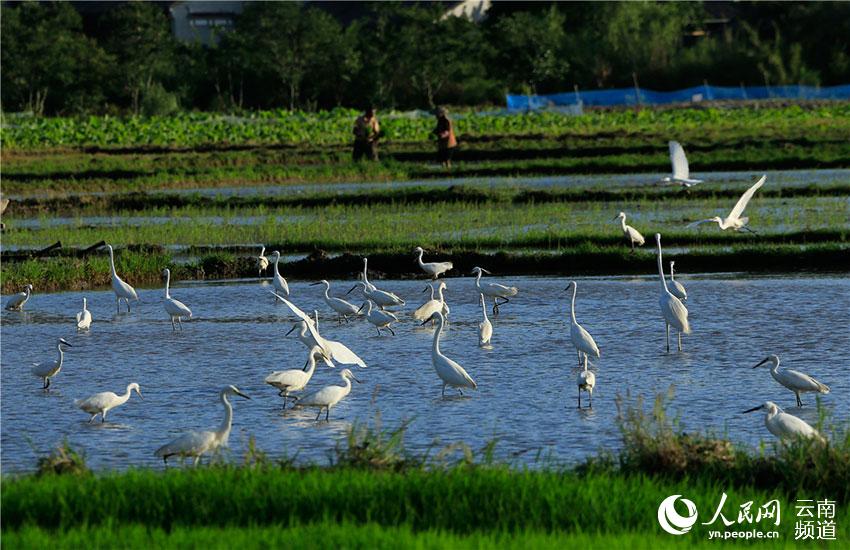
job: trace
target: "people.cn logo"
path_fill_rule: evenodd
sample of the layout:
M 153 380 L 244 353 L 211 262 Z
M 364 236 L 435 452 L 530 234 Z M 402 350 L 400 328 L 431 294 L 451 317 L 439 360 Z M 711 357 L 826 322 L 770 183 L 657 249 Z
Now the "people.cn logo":
M 696 505 L 690 500 L 681 497 L 681 501 L 687 509 L 687 513 L 684 517 L 678 513 L 675 508 L 675 503 L 682 495 L 671 495 L 662 501 L 658 508 L 657 516 L 659 523 L 663 530 L 673 535 L 682 535 L 688 532 L 697 520 L 698 514 Z

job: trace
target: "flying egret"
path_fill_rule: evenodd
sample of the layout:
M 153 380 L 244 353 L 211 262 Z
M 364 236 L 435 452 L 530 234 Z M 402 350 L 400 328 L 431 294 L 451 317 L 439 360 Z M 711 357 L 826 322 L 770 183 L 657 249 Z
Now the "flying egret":
M 354 305 L 340 298 L 329 296 L 330 284 L 327 280 L 322 280 L 311 284 L 311 286 L 324 285 L 324 295 L 323 297 L 326 304 L 338 314 L 338 323 L 344 321 L 348 322 L 348 316 L 358 316 L 359 309 Z
M 662 267 L 661 235 L 656 232 L 657 254 L 657 263 L 659 275 L 662 285 L 662 290 L 659 301 L 662 314 L 665 320 L 666 332 L 667 350 L 668 354 L 670 350 L 669 341 L 669 334 L 670 326 L 674 327 L 678 334 L 678 350 L 682 351 L 681 337 L 682 333 L 689 334 L 690 328 L 688 321 L 688 311 L 682 302 L 676 296 L 672 294 L 668 288 Z
M 8 299 L 4 307 L 9 311 L 22 311 L 24 305 L 30 298 L 33 288 L 33 284 L 28 284 L 23 287 L 23 291 L 12 296 Z
M 63 347 L 74 347 L 63 338 L 59 338 L 57 346 L 58 350 L 58 358 L 55 360 L 42 362 L 33 364 L 31 371 L 36 377 L 42 378 L 44 384 L 42 389 L 48 390 L 51 378 L 59 374 L 63 363 L 64 355 L 64 351 Z
M 493 331 L 492 324 L 488 318 L 486 308 L 484 295 L 479 292 L 479 299 L 482 310 L 483 318 L 482 322 L 479 325 L 479 346 L 482 347 L 489 346 Z
M 644 237 L 634 228 L 626 224 L 626 215 L 624 212 L 620 212 L 614 219 L 615 220 L 619 219 L 621 222 L 621 227 L 626 239 L 630 243 L 633 253 L 635 249 L 635 245 L 639 246 L 643 246 L 645 242 Z
M 339 342 L 326 339 L 319 334 L 317 326 L 317 321 L 312 319 L 298 307 L 287 299 L 282 297 L 271 291 L 280 300 L 286 304 L 294 314 L 302 320 L 304 329 L 308 332 L 312 339 L 307 349 L 312 349 L 313 345 L 321 348 L 325 359 L 330 359 L 342 364 L 355 364 L 363 368 L 367 368 L 367 364 L 358 356 L 346 346 Z M 330 367 L 334 365 L 326 360 Z M 302 342 L 306 341 L 302 338 Z
M 795 393 L 797 406 L 802 407 L 801 393 L 810 392 L 815 392 L 823 394 L 829 394 L 830 388 L 808 375 L 795 370 L 782 368 L 779 367 L 780 363 L 778 356 L 774 355 L 770 355 L 752 368 L 757 368 L 768 362 L 773 363 L 770 372 L 774 379 L 782 385 Z
M 768 401 L 759 406 L 743 411 L 743 413 L 748 413 L 760 410 L 766 411 L 765 421 L 765 425 L 772 434 L 782 439 L 802 437 L 803 438 L 815 438 L 821 441 L 825 441 L 824 437 L 815 429 L 803 420 L 785 412 L 773 402 Z
M 435 311 L 442 311 L 446 316 L 446 308 L 445 299 L 443 293 L 447 286 L 444 281 L 439 281 L 437 293 L 438 299 L 435 296 L 434 288 L 429 284 L 422 292 L 430 290 L 430 299 L 414 311 L 413 317 L 418 321 L 430 320 L 432 315 Z
M 274 251 L 272 255 L 273 256 L 274 266 L 273 285 L 276 291 L 284 296 L 289 297 L 290 293 L 289 287 L 287 281 L 281 275 L 279 271 L 280 251 Z
M 743 194 L 729 214 L 725 219 L 718 216 L 711 218 L 692 222 L 686 226 L 690 228 L 705 223 L 716 222 L 721 230 L 731 229 L 738 231 L 745 229 L 752 233 L 756 233 L 746 225 L 749 221 L 749 217 L 741 217 L 741 215 L 754 194 L 766 181 L 766 175 L 764 175 Z
M 83 309 L 76 314 L 76 325 L 78 331 L 83 330 L 89 330 L 92 321 L 92 317 L 91 313 L 87 308 L 87 300 L 84 296 L 83 301 Z
M 490 275 L 490 272 L 480 267 L 474 267 L 472 271 L 472 275 L 477 275 L 475 285 L 478 292 L 488 298 L 493 298 L 494 302 L 493 311 L 493 315 L 498 315 L 499 307 L 509 302 L 509 298 L 517 295 L 518 291 L 517 287 L 509 287 L 496 283 L 488 283 L 481 284 L 482 272 Z M 500 297 L 503 301 L 501 303 L 497 302 Z
M 110 263 L 112 282 L 111 282 L 113 290 L 116 296 L 117 309 L 120 314 L 120 302 L 122 299 L 126 302 L 127 310 L 130 313 L 130 307 L 129 300 L 132 299 L 136 301 L 139 301 L 138 295 L 133 287 L 125 282 L 117 275 L 115 267 L 113 246 L 107 245 L 110 259 Z
M 292 392 L 303 390 L 313 376 L 318 358 L 323 358 L 321 347 L 315 346 L 310 351 L 307 363 L 304 368 L 279 371 L 275 371 L 265 378 L 265 382 L 279 390 L 279 395 L 284 398 L 284 409 L 286 408 L 287 400 L 291 397 L 297 401 L 298 397 L 288 395 Z
M 587 368 L 587 364 L 585 362 L 583 370 L 579 372 L 576 380 L 578 388 L 578 408 L 581 409 L 581 392 L 584 391 L 588 392 L 589 400 L 589 408 L 592 408 L 592 393 L 595 386 L 595 374 Z
M 166 466 L 169 456 L 194 457 L 194 466 L 198 464 L 202 455 L 213 452 L 222 446 L 227 446 L 232 424 L 233 410 L 227 396 L 237 395 L 247 399 L 251 399 L 232 384 L 220 390 L 220 398 L 225 410 L 224 420 L 217 431 L 188 431 L 155 451 L 155 456 L 162 457 Z
M 379 309 L 372 309 L 372 300 L 367 300 L 360 308 L 358 311 L 362 311 L 366 307 L 366 312 L 365 314 L 369 322 L 375 326 L 379 336 L 381 335 L 380 329 L 385 328 L 390 331 L 394 337 L 395 333 L 389 324 L 399 321 L 398 317 L 394 314 L 392 312 Z
M 687 301 L 687 293 L 685 287 L 679 282 L 674 279 L 674 261 L 670 261 L 670 271 L 671 283 L 670 292 L 679 299 L 683 301 Z
M 369 284 L 363 281 L 359 281 L 345 294 L 349 294 L 359 286 L 357 285 L 362 285 L 362 292 L 366 298 L 374 302 L 381 309 L 385 309 L 386 307 L 403 306 L 405 305 L 405 301 L 395 294 L 387 291 L 380 290 Z
M 451 262 L 437 262 L 423 263 L 423 257 L 424 251 L 422 247 L 417 246 L 413 252 L 418 253 L 417 262 L 421 269 L 435 280 L 442 274 L 452 269 L 454 264 Z
M 663 179 L 664 183 L 676 184 L 686 188 L 703 182 L 704 181 L 690 178 L 688 162 L 683 148 L 677 141 L 669 141 L 668 145 L 672 167 L 672 175 Z
M 258 277 L 262 276 L 262 273 L 266 271 L 269 265 L 269 261 L 265 254 L 266 249 L 263 245 L 261 251 L 258 257 L 256 257 L 256 263 L 258 270 Z
M 577 285 L 573 280 L 565 289 L 567 292 L 572 286 L 571 315 L 571 319 L 570 336 L 573 344 L 577 351 L 578 356 L 579 366 L 582 366 L 582 355 L 585 370 L 586 370 L 588 361 L 588 354 L 598 358 L 600 357 L 600 352 L 598 347 L 594 340 L 587 330 L 577 323 L 575 312 L 575 302 L 577 290 Z
M 176 319 L 181 331 L 183 330 L 181 317 L 192 318 L 192 312 L 186 305 L 170 296 L 169 286 L 170 284 L 170 270 L 167 268 L 162 271 L 166 279 L 164 308 L 170 317 L 173 329 L 173 331 L 176 330 L 175 321 Z
M 445 318 L 439 310 L 432 314 L 432 318 L 436 320 L 437 324 L 437 328 L 434 334 L 432 349 L 432 364 L 437 374 L 443 382 L 441 395 L 445 396 L 445 390 L 447 386 L 455 387 L 463 395 L 462 388 L 466 387 L 474 389 L 477 389 L 477 384 L 463 368 L 460 364 L 447 357 L 440 351 L 439 342 L 445 323 Z M 423 325 L 429 321 L 425 320 Z
M 90 414 L 89 425 L 93 422 L 99 413 L 103 424 L 108 411 L 127 402 L 131 395 L 131 391 L 135 390 L 141 400 L 142 396 L 140 389 L 140 385 L 134 382 L 127 385 L 125 394 L 119 396 L 112 392 L 104 392 L 96 394 L 85 399 L 75 400 L 75 405 L 82 410 Z
M 360 382 L 348 368 L 342 370 L 340 374 L 343 380 L 343 386 L 337 386 L 335 385 L 327 386 L 315 392 L 306 395 L 297 400 L 295 406 L 300 407 L 314 407 L 319 409 L 316 419 L 318 421 L 324 408 L 326 415 L 326 421 L 329 421 L 329 414 L 330 410 L 350 393 L 352 387 L 351 382 L 352 379 L 360 383 Z

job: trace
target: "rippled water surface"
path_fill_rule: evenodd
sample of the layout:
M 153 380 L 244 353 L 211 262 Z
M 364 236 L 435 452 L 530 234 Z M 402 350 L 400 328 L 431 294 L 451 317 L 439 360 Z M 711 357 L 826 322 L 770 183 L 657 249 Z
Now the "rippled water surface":
M 615 396 L 628 393 L 650 399 L 674 385 L 673 412 L 680 414 L 684 429 L 726 431 L 733 439 L 754 445 L 769 437 L 760 415 L 739 413 L 768 399 L 815 423 L 814 397 L 806 394 L 804 410 L 794 409 L 794 395 L 776 383 L 765 368 L 749 369 L 768 353 L 778 353 L 786 366 L 807 372 L 833 388 L 822 400 L 834 417 L 846 421 L 850 415 L 850 280 L 837 277 L 744 278 L 738 275 L 687 276 L 679 276 L 688 289 L 693 334 L 684 338 L 684 353 L 663 354 L 663 327 L 658 309 L 658 278 L 578 278 L 577 316 L 598 342 L 603 356 L 596 361 L 597 385 L 592 410 L 576 410 L 576 357 L 569 341 L 567 279 L 520 277 L 510 279 L 521 291 L 494 321 L 493 350 L 477 348 L 477 325 L 481 316 L 471 278 L 448 279 L 452 323 L 442 342 L 443 351 L 460 362 L 480 386 L 465 397 L 440 398 L 440 384 L 430 360 L 433 329 L 415 325 L 410 312 L 424 300 L 423 281 L 380 281 L 378 286 L 401 294 L 408 302 L 396 327 L 397 336 L 378 336 L 365 319 L 339 327 L 321 300 L 319 288 L 292 281 L 292 299 L 304 309 L 325 312 L 320 328 L 324 336 L 346 343 L 369 363 L 369 369 L 355 371 L 362 381 L 332 413 L 329 423 L 314 421 L 315 411 L 281 411 L 281 398 L 262 379 L 273 370 L 302 367 L 308 353 L 294 335 L 284 337 L 293 319 L 256 281 L 179 285 L 172 293 L 191 307 L 196 315 L 182 333 L 173 333 L 161 305 L 162 290 L 141 290 L 141 302 L 130 314 L 116 315 L 112 292 L 35 294 L 24 313 L 2 313 L 2 471 L 32 470 L 38 457 L 65 438 L 85 451 L 89 465 L 107 470 L 158 463 L 152 451 L 186 429 L 215 429 L 224 415 L 217 393 L 225 384 L 235 384 L 253 399 L 235 398 L 230 454 L 240 459 L 253 435 L 258 447 L 273 457 L 296 456 L 298 460 L 323 462 L 352 422 L 368 422 L 379 410 L 386 428 L 411 419 L 406 442 L 411 450 L 420 451 L 462 440 L 476 449 L 496 437 L 499 456 L 532 461 L 539 451 L 557 460 L 575 461 L 602 448 L 618 448 Z M 144 400 L 135 397 L 110 413 L 107 424 L 87 425 L 88 415 L 75 407 L 72 400 L 106 390 L 120 392 L 131 381 L 140 382 Z M 30 363 L 55 358 L 55 340 L 63 335 L 74 345 L 48 393 L 30 372 Z M 86 295 L 95 320 L 89 334 L 75 334 L 73 318 Z M 319 366 L 309 388 L 339 383 L 339 371 Z M 331 283 L 337 295 L 350 287 L 342 281 Z

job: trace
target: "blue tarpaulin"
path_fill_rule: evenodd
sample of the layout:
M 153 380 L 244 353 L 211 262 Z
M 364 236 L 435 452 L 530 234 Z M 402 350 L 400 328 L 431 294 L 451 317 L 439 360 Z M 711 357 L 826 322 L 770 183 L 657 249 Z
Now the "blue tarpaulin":
M 587 106 L 603 106 L 649 104 L 663 104 L 720 100 L 787 99 L 850 99 L 850 85 L 819 87 L 797 85 L 779 86 L 730 87 L 704 85 L 675 91 L 661 92 L 645 89 L 627 88 L 572 92 L 544 95 L 507 95 L 507 109 L 513 111 L 526 111 L 580 104 Z

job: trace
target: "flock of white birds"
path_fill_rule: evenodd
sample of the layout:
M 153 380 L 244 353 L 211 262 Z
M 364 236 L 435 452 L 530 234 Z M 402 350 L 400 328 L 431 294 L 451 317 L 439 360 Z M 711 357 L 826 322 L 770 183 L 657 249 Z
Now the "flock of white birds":
M 319 361 L 330 367 L 336 363 L 367 368 L 366 363 L 343 343 L 327 339 L 320 334 L 318 311 L 311 317 L 289 300 L 290 289 L 279 269 L 280 253 L 276 250 L 272 255 L 274 273 L 272 281 L 274 299 L 286 305 L 299 320 L 286 335 L 298 330 L 298 337 L 309 351 L 305 368 L 277 371 L 265 377 L 265 382 L 278 390 L 285 408 L 291 399 L 295 406 L 316 408 L 318 421 L 323 413 L 328 421 L 331 409 L 349 395 L 353 381 L 360 382 L 349 368 L 341 370 L 342 385 L 331 385 L 306 394 L 295 395 L 307 388 Z M 424 249 L 416 247 L 417 264 L 436 284 L 436 289 L 430 284 L 423 290 L 430 293 L 429 299 L 412 313 L 418 323 L 435 325 L 431 355 L 432 365 L 442 384 L 442 396 L 450 387 L 462 394 L 464 389 L 477 389 L 477 384 L 464 367 L 441 351 L 440 340 L 451 312 L 445 297 L 446 283 L 438 278 L 454 268 L 452 262 L 423 262 Z M 405 301 L 394 293 L 379 289 L 368 279 L 368 259 L 364 258 L 362 275 L 346 296 L 359 287 L 366 301 L 359 307 L 339 297 L 330 296 L 330 282 L 323 280 L 311 284 L 324 286 L 322 297 L 341 325 L 361 315 L 374 326 L 379 336 L 384 329 L 395 335 L 391 324 L 399 322 L 399 316 L 388 309 L 405 305 Z M 171 456 L 192 457 L 196 465 L 201 457 L 227 445 L 234 413 L 228 397 L 250 398 L 234 386 L 228 385 L 219 394 L 226 413 L 219 429 L 211 431 L 189 431 L 156 450 L 155 454 L 166 462 Z M 660 233 L 656 233 L 657 265 L 661 285 L 659 303 L 666 330 L 666 350 L 670 353 L 670 327 L 676 331 L 678 351 L 682 351 L 682 335 L 690 333 L 685 287 L 674 279 L 674 262 L 670 262 L 670 284 L 664 273 Z M 590 333 L 578 323 L 575 310 L 577 284 L 571 281 L 564 291 L 572 291 L 570 307 L 570 338 L 576 350 L 580 370 L 576 380 L 580 409 L 582 392 L 588 393 L 589 408 L 597 381 L 595 373 L 588 369 L 589 357 L 600 358 L 600 350 Z M 494 326 L 487 314 L 487 303 L 492 301 L 493 316 L 519 292 L 518 288 L 481 279 L 489 270 L 474 266 L 472 273 L 482 312 L 478 341 L 480 347 L 491 347 Z M 766 428 L 777 437 L 823 437 L 805 421 L 785 412 L 772 401 L 743 412 L 764 410 Z M 755 367 L 770 363 L 772 378 L 796 394 L 797 406 L 804 406 L 800 395 L 807 392 L 829 393 L 829 387 L 801 372 L 780 368 L 778 356 L 770 355 Z M 99 414 L 103 423 L 109 411 L 127 402 L 134 390 L 141 399 L 140 385 L 134 382 L 127 386 L 124 395 L 103 392 L 75 401 L 76 406 L 90 415 L 90 424 Z M 715 222 L 723 229 L 742 230 L 749 220 L 741 215 L 748 202 L 765 180 L 764 176 L 747 190 L 726 218 L 717 217 L 693 223 Z M 165 269 L 164 309 L 171 321 L 173 330 L 183 330 L 183 320 L 192 318 L 192 309 L 170 295 L 170 271 Z M 43 390 L 48 391 L 53 377 L 60 373 L 66 348 L 73 346 L 62 337 L 57 342 L 58 356 L 55 360 L 34 364 L 31 372 L 43 381 Z M 684 150 L 677 142 L 669 142 L 674 174 L 663 181 L 689 187 L 702 181 L 690 178 Z M 138 301 L 136 290 L 116 274 L 113 247 L 108 245 L 112 283 L 119 313 L 123 299 L 129 314 L 131 300 Z M 619 219 L 625 237 L 632 249 L 645 243 L 644 237 L 634 228 L 626 224 L 626 213 L 620 212 L 614 219 Z M 5 305 L 7 311 L 21 311 L 32 294 L 33 285 L 26 285 L 21 293 L 11 296 Z M 76 316 L 77 331 L 91 330 L 92 316 L 83 297 L 83 308 Z M 272 265 L 263 247 L 256 261 L 259 277 Z

